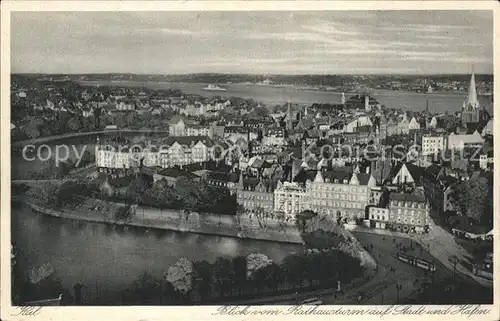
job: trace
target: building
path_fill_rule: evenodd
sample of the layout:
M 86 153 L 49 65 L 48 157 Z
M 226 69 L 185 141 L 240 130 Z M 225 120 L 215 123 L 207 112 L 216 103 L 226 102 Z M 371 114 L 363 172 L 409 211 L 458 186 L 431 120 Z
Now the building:
M 237 196 L 237 203 L 243 206 L 245 210 L 261 212 L 272 212 L 274 209 L 274 187 L 270 180 L 266 181 L 262 179 L 254 178 L 245 178 L 241 174 L 238 182 L 236 194 Z
M 96 162 L 96 167 L 99 169 L 128 169 L 132 167 L 133 163 L 133 157 L 129 151 L 129 147 L 127 146 L 110 144 L 106 145 L 101 145 L 98 143 L 95 148 Z
M 480 135 L 478 131 L 474 131 L 474 133 L 470 134 L 456 134 L 452 133 L 448 136 L 447 149 L 450 150 L 462 150 L 465 148 L 479 148 L 483 146 L 484 142 L 484 138 Z
M 424 196 L 419 194 L 409 194 L 393 192 L 389 197 L 389 217 L 388 224 L 390 228 L 397 231 L 406 232 L 424 233 L 428 231 L 430 221 L 429 212 L 429 207 Z
M 393 169 L 393 173 L 391 181 L 393 185 L 408 184 L 412 184 L 416 186 L 422 186 L 422 180 L 423 168 L 417 166 L 411 163 L 398 163 Z
M 379 109 L 381 108 L 381 104 L 373 97 L 368 95 L 357 94 L 357 95 L 352 96 L 348 99 L 345 102 L 345 97 L 341 98 L 341 102 L 343 106 L 344 105 L 349 109 L 358 109 L 368 111 L 370 111 L 374 109 Z
M 368 218 L 370 221 L 370 226 L 374 228 L 376 228 L 385 229 L 389 221 L 389 208 L 374 206 L 370 206 L 368 209 Z
M 283 183 L 279 182 L 276 189 L 274 191 L 274 212 L 283 212 L 287 216 L 293 218 L 302 211 L 308 209 L 309 204 L 308 202 L 306 189 L 298 183 L 284 182 Z
M 484 154 L 479 155 L 479 167 L 484 170 L 493 170 L 494 159 L 493 150 L 491 150 Z
M 494 123 L 493 119 L 489 119 L 487 123 L 483 129 L 481 133 L 481 136 L 485 137 L 486 136 L 492 136 L 493 134 Z
M 197 125 L 187 125 L 185 129 L 185 136 L 205 136 L 212 137 L 212 132 L 211 127 L 207 126 Z
M 182 166 L 194 163 L 202 163 L 215 158 L 213 146 L 214 144 L 210 138 L 205 136 L 169 136 L 162 144 L 161 148 L 159 150 L 159 165 L 164 168 L 175 166 Z
M 352 133 L 356 132 L 359 127 L 371 127 L 373 126 L 373 122 L 371 121 L 370 117 L 366 116 L 360 116 L 346 123 L 344 127 L 344 132 L 347 133 Z
M 172 136 L 185 136 L 185 128 L 186 124 L 182 118 L 178 116 L 174 116 L 169 122 L 169 135 Z
M 269 146 L 282 146 L 286 145 L 285 131 L 283 128 L 279 127 L 272 127 L 271 128 L 267 128 L 264 132 L 262 141 L 262 145 Z
M 132 111 L 136 110 L 136 105 L 134 101 L 130 100 L 121 100 L 123 101 L 119 101 L 116 105 L 116 110 L 123 111 Z
M 309 203 L 309 208 L 318 213 L 331 216 L 333 218 L 341 217 L 350 220 L 362 218 L 365 216 L 365 208 L 368 204 L 370 195 L 370 188 L 376 185 L 376 181 L 370 174 L 366 173 L 361 174 L 351 173 L 345 171 L 335 170 L 324 171 L 318 170 L 314 181 L 306 183 Z
M 439 153 L 445 150 L 446 148 L 446 141 L 445 137 L 441 135 L 439 136 L 430 135 L 428 134 L 429 135 L 424 135 L 422 138 L 422 155 L 434 155 Z
M 408 125 L 408 127 L 410 131 L 415 130 L 420 130 L 420 122 L 415 118 L 417 117 L 412 117 Z

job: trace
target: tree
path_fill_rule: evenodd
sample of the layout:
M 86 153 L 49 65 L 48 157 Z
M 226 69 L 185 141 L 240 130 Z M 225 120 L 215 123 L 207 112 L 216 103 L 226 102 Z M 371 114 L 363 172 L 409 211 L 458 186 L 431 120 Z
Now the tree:
M 273 262 L 259 269 L 254 273 L 253 278 L 257 283 L 259 288 L 266 285 L 273 289 L 277 291 L 278 290 L 278 286 L 283 279 L 283 272 L 282 268 L 278 265 Z
M 218 257 L 215 262 L 213 266 L 213 274 L 215 282 L 219 290 L 219 294 L 222 298 L 224 296 L 224 292 L 228 286 L 230 281 L 230 277 L 232 273 L 231 262 L 229 259 L 222 257 Z
M 246 257 L 247 277 L 251 278 L 253 274 L 254 273 L 258 270 L 272 263 L 272 259 L 271 261 L 266 255 L 259 253 L 253 253 L 251 254 L 250 254 Z
M 291 283 L 294 288 L 297 283 L 302 280 L 303 272 L 305 268 L 305 264 L 303 257 L 296 254 L 292 254 L 294 255 L 286 256 L 282 264 L 282 268 L 284 271 L 287 281 Z
M 472 178 L 455 186 L 453 193 L 452 202 L 455 208 L 459 209 L 460 213 L 467 216 L 477 222 L 480 221 L 488 206 L 489 185 L 488 180 L 484 177 L 480 177 L 478 178 Z
M 300 212 L 300 213 L 296 215 L 296 219 L 298 224 L 301 224 L 302 228 L 302 232 L 305 233 L 305 227 L 308 221 L 314 217 L 318 216 L 317 215 L 317 213 L 313 211 L 309 210 L 304 210 Z
M 80 130 L 82 126 L 82 124 L 80 120 L 77 116 L 72 116 L 74 117 L 69 118 L 68 123 L 68 127 L 70 131 L 75 132 Z
M 161 288 L 160 280 L 156 279 L 155 277 L 148 273 L 144 273 L 139 279 L 135 281 L 133 287 L 133 291 L 136 297 L 132 300 L 136 301 L 136 300 L 142 303 L 147 303 L 153 300 L 159 296 Z
M 240 290 L 240 295 L 241 293 L 241 288 L 246 284 L 247 278 L 247 265 L 246 258 L 243 256 L 238 256 L 232 259 L 232 266 L 234 274 L 234 283 L 236 287 Z
M 202 299 L 209 295 L 211 291 L 211 287 L 213 280 L 211 269 L 211 264 L 205 260 L 200 262 L 196 262 L 194 265 L 194 276 L 193 276 L 200 298 Z
M 185 258 L 180 258 L 174 265 L 169 268 L 167 273 L 166 280 L 172 284 L 177 291 L 184 295 L 189 292 L 192 288 L 193 263 Z

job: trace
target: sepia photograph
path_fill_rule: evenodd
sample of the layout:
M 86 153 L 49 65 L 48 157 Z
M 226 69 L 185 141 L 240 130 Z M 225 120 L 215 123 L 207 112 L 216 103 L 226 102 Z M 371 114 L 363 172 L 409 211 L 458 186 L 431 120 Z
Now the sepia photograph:
M 242 313 L 252 306 L 291 306 L 290 315 L 325 306 L 393 306 L 462 305 L 471 308 L 493 304 L 494 105 L 494 10 L 283 10 L 242 11 L 207 10 L 165 11 L 10 11 L 10 118 L 10 140 L 2 150 L 10 149 L 10 202 L 2 195 L 2 201 L 10 204 L 10 245 L 10 292 L 11 306 L 216 306 L 220 314 Z

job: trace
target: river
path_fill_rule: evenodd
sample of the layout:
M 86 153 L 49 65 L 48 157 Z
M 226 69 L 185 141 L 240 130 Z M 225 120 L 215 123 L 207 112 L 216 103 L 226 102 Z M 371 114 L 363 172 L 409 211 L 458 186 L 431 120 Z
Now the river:
M 17 259 L 20 268 L 25 271 L 33 267 L 48 263 L 54 268 L 54 272 L 61 280 L 63 286 L 72 292 L 72 287 L 78 282 L 88 286 L 98 283 L 103 290 L 119 290 L 123 289 L 139 278 L 143 273 L 148 272 L 157 277 L 161 277 L 165 271 L 181 257 L 194 261 L 206 260 L 212 263 L 219 256 L 231 257 L 259 252 L 264 254 L 280 264 L 285 256 L 302 251 L 300 245 L 251 240 L 155 230 L 131 229 L 127 231 L 115 230 L 106 224 L 83 223 L 76 224 L 72 221 L 52 217 L 37 213 L 26 207 L 12 207 L 12 239 L 20 253 Z
M 207 97 L 220 96 L 224 98 L 234 97 L 251 98 L 257 101 L 268 105 L 283 104 L 289 101 L 293 103 L 301 104 L 324 103 L 340 103 L 341 93 L 337 92 L 309 89 L 301 89 L 293 87 L 283 87 L 263 86 L 247 84 L 226 84 L 220 85 L 228 90 L 224 92 L 215 92 L 203 91 L 202 88 L 206 87 L 207 83 L 178 83 L 151 81 L 147 82 L 129 81 L 82 81 L 80 84 L 90 86 L 105 85 L 131 87 L 146 87 L 152 89 L 179 89 L 185 93 L 201 95 Z M 425 110 L 427 103 L 429 99 L 429 110 L 433 113 L 439 113 L 460 111 L 465 97 L 465 93 L 433 93 L 431 94 L 401 91 L 377 90 L 372 90 L 372 96 L 382 104 L 389 108 L 401 108 L 414 111 L 421 111 Z M 491 97 L 480 96 L 479 99 L 481 106 L 487 106 L 491 104 Z M 346 93 L 346 98 L 353 94 Z

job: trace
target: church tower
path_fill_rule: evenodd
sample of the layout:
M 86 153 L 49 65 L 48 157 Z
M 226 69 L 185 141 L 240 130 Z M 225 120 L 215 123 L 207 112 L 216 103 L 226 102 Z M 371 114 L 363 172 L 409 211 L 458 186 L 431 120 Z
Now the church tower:
M 474 71 L 472 71 L 470 82 L 468 90 L 468 94 L 466 99 L 463 103 L 462 110 L 462 127 L 467 127 L 467 124 L 472 123 L 479 123 L 479 111 L 480 107 L 477 96 Z
M 293 115 L 291 106 L 290 102 L 288 102 L 288 106 L 286 118 L 287 118 L 286 127 L 287 130 L 289 131 L 293 130 Z

